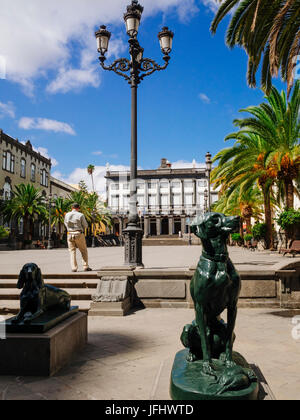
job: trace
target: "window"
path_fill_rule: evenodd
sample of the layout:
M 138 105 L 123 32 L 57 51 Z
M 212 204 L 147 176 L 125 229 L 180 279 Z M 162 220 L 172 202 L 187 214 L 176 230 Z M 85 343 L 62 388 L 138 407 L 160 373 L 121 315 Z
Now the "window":
M 31 176 L 30 178 L 32 182 L 35 182 L 36 180 L 36 168 L 35 164 L 31 164 Z
M 123 189 L 126 190 L 128 190 L 130 188 L 129 183 L 124 183 L 123 185 Z
M 22 178 L 26 178 L 26 161 L 23 157 L 21 160 L 21 166 L 20 175 Z
M 14 173 L 15 158 L 13 154 L 12 156 L 12 153 L 8 151 L 5 151 L 3 154 L 3 169 L 12 173 Z
M 112 196 L 111 199 L 111 206 L 113 210 L 114 208 L 114 210 L 119 208 L 119 196 Z
M 11 199 L 11 186 L 10 184 L 6 182 L 4 185 L 4 189 L 3 187 L 4 193 L 4 200 L 6 201 Z
M 173 181 L 172 183 L 172 187 L 175 188 L 180 188 L 181 187 L 181 183 L 177 181 Z
M 46 170 L 44 169 L 42 170 L 41 171 L 41 185 L 43 186 L 48 187 L 48 174 Z
M 144 183 L 138 183 L 137 188 L 138 192 L 140 190 L 144 190 Z
M 180 206 L 182 205 L 181 200 L 181 195 L 179 194 L 174 194 L 173 197 L 173 205 L 176 206 Z
M 124 197 L 123 195 L 123 207 L 124 209 L 128 209 L 129 207 L 130 196 L 129 195 L 125 195 Z
M 140 195 L 137 197 L 138 205 L 139 206 L 141 207 L 145 205 L 145 197 L 143 195 Z
M 161 205 L 167 207 L 169 203 L 168 202 L 168 198 L 169 196 L 165 194 L 164 194 L 162 195 L 161 196 Z
M 193 204 L 193 194 L 186 194 L 185 197 L 185 205 L 190 206 L 194 205 Z
M 110 186 L 111 190 L 115 190 L 113 191 L 118 190 L 119 190 L 119 184 L 117 183 L 112 183 Z
M 207 181 L 205 180 L 201 180 L 199 181 L 198 182 L 198 186 L 201 187 L 207 187 Z
M 168 189 L 169 187 L 169 183 L 167 182 L 161 182 L 160 187 L 161 185 L 161 189 Z
M 153 207 L 156 206 L 156 195 L 149 195 L 149 206 Z
M 193 181 L 185 181 L 184 184 L 185 188 L 193 188 Z

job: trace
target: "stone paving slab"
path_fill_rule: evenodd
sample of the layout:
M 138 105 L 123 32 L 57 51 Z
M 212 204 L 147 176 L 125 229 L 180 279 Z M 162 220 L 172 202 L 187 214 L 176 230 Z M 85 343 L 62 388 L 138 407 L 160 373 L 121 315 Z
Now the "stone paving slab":
M 32 262 L 36 263 L 41 267 L 43 274 L 70 273 L 69 253 L 67 249 L 55 249 L 53 250 L 38 250 L 16 251 L 0 251 L 0 274 L 17 274 L 25 263 Z M 201 252 L 201 246 L 182 246 L 178 247 L 145 247 L 143 250 L 143 256 L 145 268 L 158 269 L 188 269 L 192 266 L 196 266 L 199 260 Z M 255 270 L 262 271 L 267 270 L 271 271 L 276 264 L 281 263 L 289 263 L 299 259 L 288 256 L 284 257 L 276 253 L 264 252 L 258 251 L 254 252 L 238 247 L 230 247 L 230 256 L 240 271 L 251 271 Z M 124 249 L 120 247 L 114 247 L 112 248 L 101 248 L 89 249 L 89 258 L 90 264 L 94 271 L 98 271 L 105 266 L 115 267 L 122 266 L 124 259 Z M 78 255 L 79 266 L 82 259 Z
M 103 317 L 89 319 L 89 345 L 71 361 L 69 365 L 52 378 L 26 378 L 0 377 L 0 400 L 119 400 L 159 400 L 167 398 L 168 394 L 167 386 L 173 360 L 177 351 L 181 350 L 180 336 L 183 326 L 193 320 L 195 311 L 187 309 L 146 309 L 135 312 L 125 318 Z M 237 324 L 235 350 L 241 353 L 249 361 L 259 367 L 265 378 L 269 388 L 277 399 L 292 400 L 300 400 L 300 340 L 292 339 L 292 317 L 300 312 L 283 311 L 276 309 L 240 309 Z

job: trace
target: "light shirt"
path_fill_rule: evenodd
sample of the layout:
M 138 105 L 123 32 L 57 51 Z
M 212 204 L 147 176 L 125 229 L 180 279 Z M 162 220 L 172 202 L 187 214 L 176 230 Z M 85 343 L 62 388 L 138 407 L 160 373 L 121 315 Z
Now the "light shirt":
M 88 227 L 88 224 L 83 214 L 75 210 L 73 210 L 65 215 L 65 225 L 69 233 L 76 232 L 80 232 L 84 233 L 85 229 L 89 228 Z

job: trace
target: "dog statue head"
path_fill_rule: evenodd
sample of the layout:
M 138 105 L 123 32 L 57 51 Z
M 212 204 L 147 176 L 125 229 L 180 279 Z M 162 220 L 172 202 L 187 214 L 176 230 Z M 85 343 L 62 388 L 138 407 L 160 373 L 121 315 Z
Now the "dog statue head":
M 17 285 L 18 289 L 21 289 L 28 285 L 33 285 L 33 284 L 39 289 L 41 289 L 44 285 L 41 271 L 39 267 L 35 264 L 33 263 L 29 263 L 25 265 L 24 266 L 19 275 L 18 283 Z
M 196 217 L 192 222 L 190 226 L 193 233 L 201 239 L 205 240 L 219 236 L 228 236 L 232 233 L 238 232 L 240 227 L 240 216 L 225 216 L 224 214 L 211 212 L 204 215 Z

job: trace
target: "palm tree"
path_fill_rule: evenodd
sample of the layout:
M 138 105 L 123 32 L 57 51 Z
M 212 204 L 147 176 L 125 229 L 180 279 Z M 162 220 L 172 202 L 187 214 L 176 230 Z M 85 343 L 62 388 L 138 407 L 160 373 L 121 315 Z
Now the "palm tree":
M 273 172 L 273 168 L 270 168 L 267 164 L 268 157 L 271 150 L 269 145 L 259 136 L 245 130 L 233 133 L 226 137 L 226 140 L 235 139 L 236 143 L 233 147 L 220 151 L 213 160 L 219 161 L 218 166 L 212 171 L 212 181 L 217 186 L 221 186 L 221 192 L 228 190 L 233 191 L 239 188 L 240 194 L 247 194 L 247 191 L 257 185 L 260 189 L 263 196 L 264 204 L 265 222 L 267 226 L 267 247 L 270 248 L 273 242 L 272 227 L 272 203 L 271 205 L 272 189 L 276 176 Z
M 288 94 L 294 84 L 294 72 L 300 52 L 300 0 L 256 0 L 219 0 L 221 4 L 219 9 L 211 25 L 211 31 L 215 33 L 220 23 L 227 15 L 231 14 L 231 20 L 227 31 L 226 42 L 229 47 L 240 46 L 245 49 L 249 57 L 248 66 L 248 82 L 250 86 L 256 87 L 256 74 L 262 60 L 262 87 L 269 92 L 272 85 L 272 76 L 277 76 L 281 68 L 281 74 L 283 79 L 288 82 Z
M 272 87 L 270 95 L 266 97 L 268 103 L 264 103 L 258 106 L 253 106 L 241 111 L 250 113 L 251 117 L 238 120 L 234 122 L 242 131 L 247 130 L 261 137 L 269 145 L 270 151 L 266 164 L 273 170 L 276 176 L 278 184 L 282 183 L 284 188 L 285 204 L 287 208 L 294 208 L 294 195 L 296 191 L 295 182 L 299 179 L 300 173 L 300 147 L 299 143 L 300 133 L 300 81 L 297 81 L 291 98 L 289 103 L 284 92 L 280 93 L 275 87 Z
M 95 170 L 95 166 L 93 165 L 89 165 L 87 169 L 88 173 L 91 177 L 92 181 L 92 187 L 94 193 L 95 191 L 94 183 L 93 174 Z
M 54 203 L 53 212 L 51 219 L 52 221 L 52 226 L 58 225 L 59 230 L 58 235 L 59 233 L 59 238 L 61 241 L 63 234 L 62 227 L 64 226 L 64 222 L 65 216 L 70 210 L 71 208 L 71 204 L 70 200 L 61 198 L 57 198 Z
M 44 199 L 40 190 L 36 189 L 32 184 L 20 184 L 15 187 L 15 191 L 13 193 L 13 197 L 10 201 L 5 202 L 3 211 L 4 219 L 8 222 L 15 219 L 19 222 L 23 218 L 24 226 L 24 240 L 27 241 L 30 239 L 31 225 L 34 221 L 36 217 L 40 218 L 45 219 L 47 212 Z
M 242 191 L 240 187 L 232 190 L 230 189 L 224 194 L 222 194 L 219 200 L 213 205 L 213 209 L 218 212 L 224 213 L 228 215 L 237 215 L 241 216 L 241 228 L 244 221 L 246 224 L 246 231 L 250 234 L 252 230 L 251 221 L 252 217 L 256 221 L 261 220 L 262 216 L 263 200 L 262 194 L 260 190 L 257 186 L 253 186 L 246 190 L 247 191 Z M 241 229 L 241 236 L 243 236 L 243 229 Z

